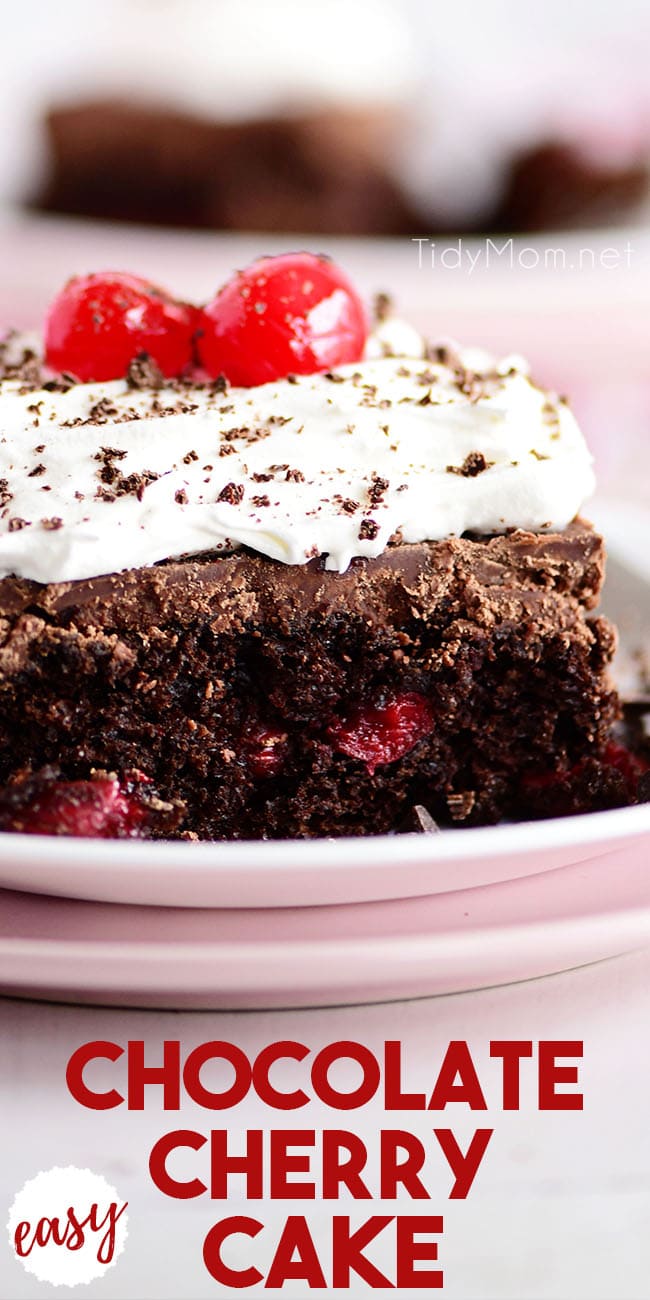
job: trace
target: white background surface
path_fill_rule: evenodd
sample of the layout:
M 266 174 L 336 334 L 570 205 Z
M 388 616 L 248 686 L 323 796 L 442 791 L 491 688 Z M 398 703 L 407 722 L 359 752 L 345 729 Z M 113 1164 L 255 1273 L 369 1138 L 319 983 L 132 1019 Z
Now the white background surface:
M 295 1038 L 315 1049 L 339 1038 L 359 1039 L 377 1052 L 387 1037 L 399 1037 L 404 1044 L 408 1087 L 431 1088 L 445 1046 L 451 1038 L 466 1038 L 473 1050 L 490 1109 L 467 1120 L 454 1105 L 442 1117 L 464 1142 L 473 1127 L 494 1125 L 495 1131 L 472 1192 L 466 1202 L 447 1202 L 448 1178 L 441 1163 L 431 1162 L 432 1180 L 438 1192 L 430 1204 L 418 1202 L 412 1213 L 443 1213 L 446 1225 L 440 1251 L 448 1300 L 647 1300 L 650 1295 L 650 1138 L 648 1125 L 650 952 L 640 952 L 577 971 L 524 984 L 444 998 L 341 1010 L 232 1015 L 100 1011 L 9 1002 L 0 1003 L 0 1083 L 1 1111 L 0 1219 L 24 1179 L 57 1163 L 86 1164 L 107 1178 L 129 1202 L 130 1233 L 124 1255 L 103 1280 L 73 1294 L 100 1300 L 198 1300 L 222 1293 L 204 1269 L 200 1252 L 206 1231 L 225 1211 L 206 1199 L 172 1203 L 155 1190 L 146 1170 L 150 1148 L 161 1134 L 183 1125 L 203 1132 L 222 1123 L 188 1102 L 181 1114 L 164 1114 L 156 1096 L 142 1115 L 119 1109 L 99 1114 L 85 1111 L 67 1095 L 64 1079 L 66 1061 L 76 1046 L 92 1038 L 145 1038 L 153 1059 L 164 1038 L 180 1038 L 184 1052 L 211 1038 L 228 1038 L 252 1054 L 278 1038 Z M 498 1114 L 498 1074 L 486 1055 L 490 1038 L 584 1039 L 581 1081 L 585 1096 L 584 1113 L 535 1113 L 531 1086 L 522 1090 L 522 1112 Z M 289 1120 L 293 1127 L 354 1127 L 371 1145 L 383 1115 L 374 1103 L 362 1113 L 333 1114 L 315 1103 Z M 0 1241 L 0 1294 L 7 1300 L 36 1300 L 53 1292 L 29 1278 Z M 322 1250 L 329 1216 L 349 1206 L 276 1204 L 259 1215 L 277 1235 L 287 1213 L 307 1212 Z M 230 1119 L 233 1133 L 275 1122 L 260 1102 L 246 1101 Z M 432 1125 L 431 1115 L 390 1115 L 388 1127 L 410 1126 L 423 1140 Z M 360 1221 L 381 1208 L 367 1201 L 349 1209 Z M 302 1298 L 306 1289 L 289 1285 L 282 1294 Z M 194 1163 L 178 1176 L 206 1173 Z M 99 1088 L 109 1076 L 100 1071 L 92 1077 Z

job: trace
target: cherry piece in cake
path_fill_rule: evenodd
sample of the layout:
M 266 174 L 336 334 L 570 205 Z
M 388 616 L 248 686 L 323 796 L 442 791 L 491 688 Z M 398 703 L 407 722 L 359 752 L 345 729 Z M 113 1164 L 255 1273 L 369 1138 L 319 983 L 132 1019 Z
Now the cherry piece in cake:
M 178 801 L 166 802 L 158 798 L 149 778 L 135 768 L 118 777 L 115 773 L 95 771 L 89 779 L 66 779 L 57 767 L 47 765 L 36 772 L 13 781 L 0 794 L 0 831 L 11 831 L 25 834 L 114 839 L 147 837 L 175 830 L 183 818 L 183 805 Z
M 282 770 L 287 748 L 287 734 L 268 727 L 257 725 L 247 734 L 245 742 L 245 756 L 249 767 L 254 776 L 263 777 L 276 775 Z
M 371 776 L 379 766 L 392 762 L 408 753 L 420 739 L 430 734 L 433 729 L 434 721 L 430 704 L 424 696 L 413 692 L 400 695 L 382 704 L 360 706 L 345 719 L 337 721 L 330 726 L 329 733 L 337 749 L 364 762 Z
M 4 810 L 0 818 L 2 829 L 18 830 L 28 834 L 66 835 L 77 837 L 121 838 L 136 836 L 146 817 L 146 810 L 131 795 L 127 794 L 116 777 L 106 776 L 96 780 L 52 781 L 39 790 L 30 791 L 22 804 L 17 802 L 13 808 Z

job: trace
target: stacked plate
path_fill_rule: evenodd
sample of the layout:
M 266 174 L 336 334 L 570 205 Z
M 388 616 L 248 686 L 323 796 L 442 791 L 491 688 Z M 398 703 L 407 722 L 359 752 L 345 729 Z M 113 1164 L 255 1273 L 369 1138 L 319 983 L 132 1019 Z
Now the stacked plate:
M 73 842 L 0 836 L 0 926 L 0 989 L 5 993 L 85 1002 L 176 1007 L 262 1007 L 318 1005 L 419 996 L 530 978 L 614 955 L 650 943 L 650 809 L 641 807 L 541 824 L 339 842 L 215 845 Z

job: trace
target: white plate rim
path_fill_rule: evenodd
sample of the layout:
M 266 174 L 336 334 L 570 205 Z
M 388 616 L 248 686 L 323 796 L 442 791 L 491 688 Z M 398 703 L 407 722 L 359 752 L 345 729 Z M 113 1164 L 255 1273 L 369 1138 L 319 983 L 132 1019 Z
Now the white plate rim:
M 650 834 L 650 803 L 547 820 L 474 828 L 452 828 L 436 834 L 400 834 L 308 840 L 253 840 L 205 842 L 76 839 L 69 837 L 31 836 L 0 832 L 0 876 L 3 860 L 10 860 L 13 866 L 31 861 L 36 851 L 53 866 L 79 867 L 91 858 L 94 866 L 132 873 L 135 857 L 138 867 L 160 870 L 183 863 L 212 871 L 253 865 L 256 871 L 271 872 L 279 867 L 310 872 L 325 868 L 334 872 L 348 872 L 351 855 L 357 867 L 372 869 L 393 863 L 397 857 L 409 865 L 461 862 L 477 858 L 514 857 L 532 850 L 541 851 L 597 845 L 606 853 L 608 843 Z

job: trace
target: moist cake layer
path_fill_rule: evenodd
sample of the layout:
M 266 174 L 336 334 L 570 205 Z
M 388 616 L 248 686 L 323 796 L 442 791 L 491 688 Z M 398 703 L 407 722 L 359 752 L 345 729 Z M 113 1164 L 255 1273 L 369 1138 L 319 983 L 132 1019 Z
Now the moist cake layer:
M 93 769 L 144 772 L 164 800 L 183 802 L 185 814 L 174 834 L 218 839 L 374 833 L 391 830 L 413 803 L 424 803 L 438 820 L 472 824 L 540 812 L 538 774 L 552 768 L 573 771 L 602 748 L 618 706 L 606 672 L 615 645 L 613 630 L 604 619 L 587 617 L 598 598 L 603 572 L 603 544 L 590 526 L 579 521 L 561 532 L 545 535 L 523 532 L 391 547 L 376 559 L 355 559 L 345 574 L 326 572 L 320 559 L 298 569 L 246 551 L 162 564 L 84 581 L 42 585 L 9 577 L 0 582 L 0 778 L 5 782 L 53 763 L 65 778 L 87 779 Z M 416 721 L 405 751 L 385 736 L 387 761 L 358 757 L 365 716 L 381 731 L 405 699 Z

